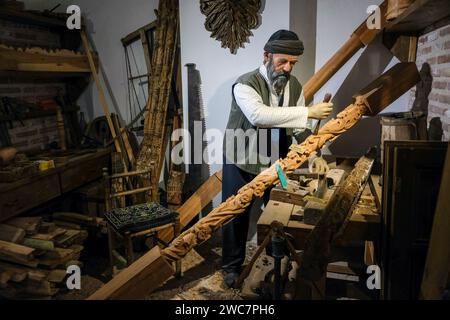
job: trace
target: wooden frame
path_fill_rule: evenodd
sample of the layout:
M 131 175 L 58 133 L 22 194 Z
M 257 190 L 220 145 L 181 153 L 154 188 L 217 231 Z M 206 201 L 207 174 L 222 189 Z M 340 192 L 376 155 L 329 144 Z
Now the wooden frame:
M 414 300 L 419 297 L 419 293 L 434 213 L 446 151 L 447 143 L 425 141 L 385 141 L 384 157 L 381 247 L 381 268 L 383 282 L 381 292 L 382 298 L 387 300 L 396 299 Z

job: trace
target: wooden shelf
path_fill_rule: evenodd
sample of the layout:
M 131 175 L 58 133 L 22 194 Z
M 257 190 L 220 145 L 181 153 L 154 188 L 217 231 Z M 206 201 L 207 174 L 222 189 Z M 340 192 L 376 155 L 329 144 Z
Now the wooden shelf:
M 387 32 L 392 32 L 408 34 L 419 34 L 429 27 L 450 16 L 450 0 L 416 0 L 409 8 L 393 21 L 387 23 L 385 30 Z
M 89 73 L 91 72 L 87 57 L 85 54 L 78 53 L 68 50 L 61 50 L 49 51 L 39 48 L 21 49 L 0 45 L 0 71 L 38 72 L 71 73 Z M 98 57 L 95 56 L 95 64 L 98 65 Z

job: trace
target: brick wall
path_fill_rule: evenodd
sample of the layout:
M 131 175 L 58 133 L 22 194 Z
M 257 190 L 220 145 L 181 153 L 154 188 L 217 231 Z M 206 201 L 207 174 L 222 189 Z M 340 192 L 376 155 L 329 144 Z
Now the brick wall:
M 428 107 L 428 123 L 432 119 L 437 117 L 441 120 L 443 132 L 442 140 L 447 141 L 450 139 L 450 24 L 422 36 L 419 39 L 417 57 L 417 65 L 420 71 L 425 63 L 430 64 L 432 80 L 431 91 L 428 97 L 429 102 Z M 416 94 L 416 89 L 412 89 L 412 99 Z
M 50 31 L 47 27 L 18 23 L 0 19 L 0 43 L 5 45 L 17 47 L 35 47 L 50 48 L 52 49 L 61 47 L 60 40 L 60 36 L 58 33 Z
M 41 150 L 46 148 L 48 144 L 54 141 L 59 142 L 56 125 L 56 116 L 44 117 L 24 120 L 23 123 L 16 121 L 12 122 L 12 127 L 8 131 L 12 146 L 23 152 L 34 150 Z M 53 49 L 61 47 L 60 35 L 46 27 L 13 22 L 6 20 L 0 19 L 0 44 L 17 47 L 41 47 L 47 49 Z M 66 91 L 66 86 L 64 82 L 57 80 L 45 80 L 34 77 L 34 80 L 21 78 L 21 80 L 13 79 L 0 83 L 0 97 L 9 97 L 18 98 L 31 103 L 37 103 L 44 100 L 52 99 L 58 95 L 60 89 L 64 95 Z
M 8 130 L 11 140 L 12 146 L 23 152 L 34 150 L 41 150 L 46 148 L 48 144 L 54 141 L 59 142 L 56 125 L 56 116 L 41 118 L 23 120 L 23 124 L 17 121 L 13 121 L 13 128 Z M 37 103 L 43 100 L 51 99 L 57 96 L 59 89 L 64 94 L 66 86 L 62 83 L 11 83 L 9 84 L 0 84 L 0 96 L 19 98 L 31 103 Z
M 12 145 L 20 151 L 25 152 L 30 151 L 43 150 L 47 148 L 49 143 L 54 141 L 58 142 L 59 141 L 56 124 L 56 117 L 54 116 L 41 118 L 29 119 L 24 120 L 23 124 L 17 121 L 13 121 L 13 128 L 9 129 L 9 133 Z
M 39 83 L 33 82 L 23 82 L 21 83 L 0 83 L 0 96 L 4 96 L 17 98 L 22 99 L 28 102 L 33 103 L 37 103 L 43 100 L 51 99 L 57 96 L 60 89 L 64 95 L 65 91 L 65 84 L 56 82 Z

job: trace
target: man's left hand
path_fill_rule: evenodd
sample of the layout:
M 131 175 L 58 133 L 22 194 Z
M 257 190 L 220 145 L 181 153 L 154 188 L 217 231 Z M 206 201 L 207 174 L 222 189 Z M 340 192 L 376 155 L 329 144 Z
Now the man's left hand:
M 322 158 L 324 157 L 318 157 L 312 161 L 309 167 L 309 170 L 311 173 L 324 174 L 328 172 L 330 170 L 328 165 L 325 159 Z

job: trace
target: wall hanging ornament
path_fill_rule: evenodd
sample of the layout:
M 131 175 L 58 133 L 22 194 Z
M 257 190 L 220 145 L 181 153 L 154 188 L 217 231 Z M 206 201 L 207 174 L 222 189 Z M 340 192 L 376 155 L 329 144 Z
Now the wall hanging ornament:
M 236 54 L 239 47 L 244 48 L 244 43 L 249 42 L 249 37 L 254 35 L 251 30 L 259 27 L 261 6 L 261 0 L 200 0 L 200 7 L 201 11 L 206 17 L 205 26 L 207 30 L 211 32 L 211 37 L 221 42 L 223 48 L 229 48 L 232 54 Z

